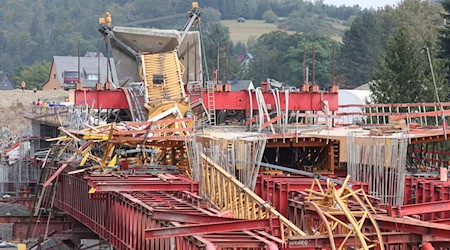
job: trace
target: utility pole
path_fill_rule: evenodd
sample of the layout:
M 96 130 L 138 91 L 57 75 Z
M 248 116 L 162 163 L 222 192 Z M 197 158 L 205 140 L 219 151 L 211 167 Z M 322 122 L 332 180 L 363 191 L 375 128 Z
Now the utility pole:
M 447 139 L 446 128 L 447 124 L 445 120 L 444 110 L 442 105 L 441 104 L 438 91 L 435 77 L 431 58 L 429 47 L 424 47 L 420 52 L 421 55 L 426 49 L 429 64 L 431 72 L 437 101 L 441 111 L 441 117 L 442 123 L 445 139 Z M 447 181 L 448 177 L 448 168 L 447 166 L 445 167 L 441 165 L 440 170 L 440 177 L 441 181 Z

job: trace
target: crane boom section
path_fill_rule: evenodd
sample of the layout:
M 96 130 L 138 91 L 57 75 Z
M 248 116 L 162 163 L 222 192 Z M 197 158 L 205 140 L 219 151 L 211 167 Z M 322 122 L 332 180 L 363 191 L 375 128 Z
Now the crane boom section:
M 186 100 L 186 95 L 182 78 L 184 72 L 184 68 L 179 59 L 176 51 L 172 51 L 170 52 L 151 54 L 147 54 L 141 55 L 142 68 L 142 75 L 146 88 L 147 96 L 146 100 L 147 104 L 151 106 L 160 102 L 163 100 L 169 100 L 177 102 L 182 102 Z

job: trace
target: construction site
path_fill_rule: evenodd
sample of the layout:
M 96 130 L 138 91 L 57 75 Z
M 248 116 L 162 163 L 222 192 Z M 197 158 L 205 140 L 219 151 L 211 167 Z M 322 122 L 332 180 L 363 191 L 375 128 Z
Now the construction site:
M 314 79 L 307 79 L 294 88 L 283 88 L 273 81 L 258 83 L 259 87 L 232 92 L 231 83 L 217 78 L 219 67 L 207 69 L 202 47 L 201 8 L 194 2 L 182 30 L 169 30 L 113 26 L 109 13 L 100 19 L 99 34 L 104 39 L 108 57 L 113 54 L 117 80 L 109 72 L 106 82 L 98 82 L 93 89 L 85 89 L 78 83 L 74 91 L 66 92 L 73 105 L 41 107 L 33 106 L 23 114 L 32 124 L 13 137 L 6 128 L 0 131 L 0 191 L 2 207 L 0 214 L 0 248 L 15 249 L 190 249 L 219 250 L 296 249 L 300 250 L 341 249 L 413 250 L 450 249 L 450 184 L 448 170 L 450 151 L 446 151 L 445 142 L 449 140 L 447 116 L 450 112 L 450 103 L 410 103 L 338 105 L 339 87 L 332 82 L 326 91 L 320 90 Z M 204 79 L 205 71 L 209 71 L 210 79 Z

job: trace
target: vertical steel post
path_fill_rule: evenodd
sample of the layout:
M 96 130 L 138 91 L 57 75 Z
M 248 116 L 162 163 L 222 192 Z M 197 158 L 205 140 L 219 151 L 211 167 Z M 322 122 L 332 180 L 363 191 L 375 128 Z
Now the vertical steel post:
M 313 44 L 312 55 L 312 83 L 314 86 L 315 82 L 315 44 Z

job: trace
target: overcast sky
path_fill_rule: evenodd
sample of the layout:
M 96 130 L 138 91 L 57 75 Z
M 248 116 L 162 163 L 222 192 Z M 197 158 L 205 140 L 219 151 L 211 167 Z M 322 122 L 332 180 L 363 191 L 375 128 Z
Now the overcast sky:
M 384 6 L 388 4 L 390 5 L 397 4 L 401 0 L 324 0 L 324 3 L 338 5 L 348 5 L 352 6 L 357 4 L 364 8 L 368 8 L 372 7 L 375 8 Z

